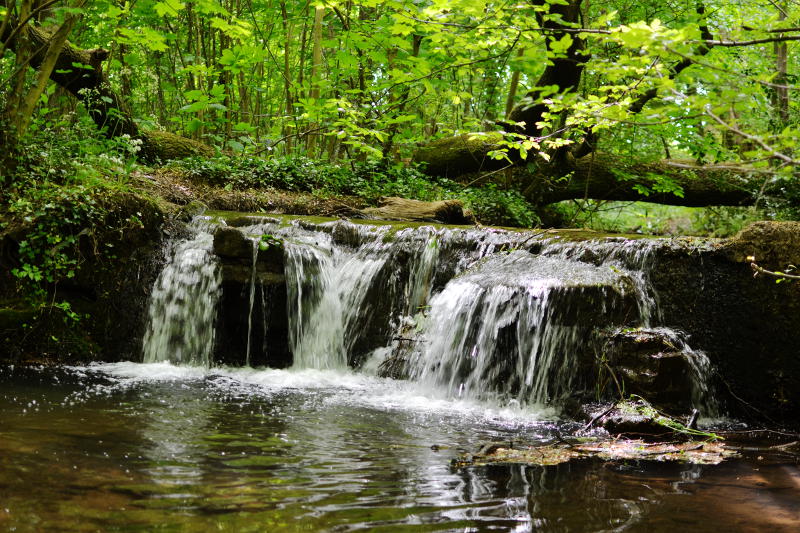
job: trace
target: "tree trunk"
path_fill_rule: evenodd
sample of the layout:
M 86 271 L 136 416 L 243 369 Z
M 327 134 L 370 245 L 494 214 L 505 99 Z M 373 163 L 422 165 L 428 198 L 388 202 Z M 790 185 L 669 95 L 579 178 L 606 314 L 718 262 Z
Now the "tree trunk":
M 428 175 L 447 177 L 466 184 L 484 184 L 512 175 L 511 182 L 533 205 L 543 205 L 570 199 L 597 199 L 601 200 L 642 201 L 686 206 L 727 205 L 752 205 L 759 195 L 779 192 L 779 188 L 787 184 L 773 181 L 770 172 L 733 164 L 697 165 L 692 162 L 671 160 L 645 163 L 630 163 L 625 158 L 601 153 L 593 153 L 577 159 L 568 154 L 552 163 L 533 169 L 490 158 L 488 153 L 498 148 L 497 142 L 503 138 L 499 133 L 481 133 L 443 139 L 430 144 L 419 150 L 415 156 L 416 161 L 425 165 L 425 171 Z M 683 196 L 659 191 L 659 184 L 665 177 L 682 189 Z M 507 167 L 508 172 L 498 172 Z
M 310 99 L 315 101 L 315 105 L 319 105 L 322 63 L 322 23 L 325 12 L 325 7 L 315 7 L 315 12 L 312 33 L 312 54 L 311 77 L 311 83 L 309 95 Z M 309 126 L 307 149 L 308 154 L 313 157 L 316 149 L 318 134 L 314 131 L 318 129 L 318 123 L 311 123 Z

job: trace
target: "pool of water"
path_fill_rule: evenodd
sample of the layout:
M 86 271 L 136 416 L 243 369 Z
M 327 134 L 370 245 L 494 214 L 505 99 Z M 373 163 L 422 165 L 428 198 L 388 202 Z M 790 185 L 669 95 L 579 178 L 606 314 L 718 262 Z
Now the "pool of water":
M 0 367 L 0 531 L 502 531 L 686 531 L 800 531 L 800 472 L 795 454 L 760 447 L 744 451 L 742 457 L 716 466 L 650 462 L 606 462 L 586 460 L 555 466 L 451 466 L 452 459 L 486 441 L 505 440 L 527 443 L 551 440 L 556 433 L 567 434 L 580 426 L 558 420 L 548 410 L 516 410 L 442 399 L 412 384 L 345 372 L 181 368 L 165 364 L 118 363 L 68 369 Z

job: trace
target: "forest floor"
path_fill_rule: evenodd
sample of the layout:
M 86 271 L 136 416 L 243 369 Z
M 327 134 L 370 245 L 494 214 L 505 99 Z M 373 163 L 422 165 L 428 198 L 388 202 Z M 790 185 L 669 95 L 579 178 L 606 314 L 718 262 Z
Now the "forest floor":
M 187 178 L 182 172 L 167 168 L 159 168 L 149 172 L 135 172 L 131 177 L 133 187 L 169 203 L 182 206 L 198 202 L 209 209 L 245 212 L 265 212 L 275 214 L 288 214 L 318 216 L 336 216 L 370 206 L 363 198 L 345 195 L 325 196 L 313 193 L 260 188 L 242 189 L 233 189 L 211 185 Z

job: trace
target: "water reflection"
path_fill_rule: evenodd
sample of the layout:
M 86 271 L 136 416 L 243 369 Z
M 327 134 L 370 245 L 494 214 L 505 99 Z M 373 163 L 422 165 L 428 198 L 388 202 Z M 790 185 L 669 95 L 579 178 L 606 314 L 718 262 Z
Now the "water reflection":
M 422 408 L 420 399 L 407 390 L 408 405 L 398 399 L 400 383 L 347 374 L 249 370 L 212 372 L 130 364 L 82 370 L 64 374 L 0 369 L 0 530 L 33 531 L 151 530 L 156 527 L 185 531 L 346 531 L 365 528 L 371 531 L 665 531 L 689 525 L 690 531 L 796 531 L 800 523 L 800 476 L 796 464 L 753 459 L 728 462 L 716 467 L 650 463 L 606 463 L 589 460 L 549 467 L 491 466 L 456 469 L 449 462 L 463 450 L 474 450 L 480 441 L 507 438 L 548 439 L 554 426 L 570 429 L 551 420 L 531 421 L 534 413 L 517 414 L 428 399 L 433 408 Z

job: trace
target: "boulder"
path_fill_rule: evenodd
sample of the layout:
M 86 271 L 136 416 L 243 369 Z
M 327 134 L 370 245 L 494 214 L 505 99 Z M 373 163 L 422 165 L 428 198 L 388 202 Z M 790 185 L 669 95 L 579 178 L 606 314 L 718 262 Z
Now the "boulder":
M 214 253 L 224 259 L 248 259 L 252 260 L 255 245 L 253 240 L 247 238 L 241 230 L 235 228 L 224 226 L 220 226 L 214 233 L 214 238 L 213 247 Z
M 643 397 L 659 408 L 672 412 L 685 412 L 698 405 L 693 405 L 695 390 L 692 358 L 701 356 L 688 348 L 674 331 L 663 329 L 624 329 L 602 332 L 601 336 L 605 339 L 602 352 L 608 365 L 626 394 L 634 394 Z M 603 381 L 611 394 L 616 394 L 614 379 L 608 379 Z M 600 367 L 601 376 L 604 369 Z

